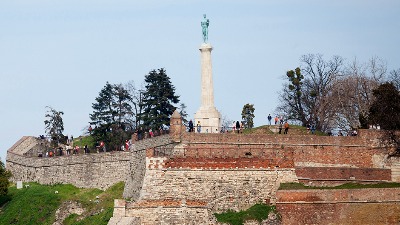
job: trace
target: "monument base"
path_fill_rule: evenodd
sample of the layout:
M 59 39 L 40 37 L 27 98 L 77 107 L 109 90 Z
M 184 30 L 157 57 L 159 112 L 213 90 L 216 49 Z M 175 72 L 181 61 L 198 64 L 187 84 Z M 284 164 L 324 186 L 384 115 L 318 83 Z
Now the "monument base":
M 194 118 L 195 119 L 194 126 L 195 132 L 204 133 L 219 133 L 221 130 L 222 122 L 221 117 L 221 113 L 214 107 L 210 108 L 201 108 L 195 113 Z M 200 131 L 197 125 L 200 121 L 201 126 Z

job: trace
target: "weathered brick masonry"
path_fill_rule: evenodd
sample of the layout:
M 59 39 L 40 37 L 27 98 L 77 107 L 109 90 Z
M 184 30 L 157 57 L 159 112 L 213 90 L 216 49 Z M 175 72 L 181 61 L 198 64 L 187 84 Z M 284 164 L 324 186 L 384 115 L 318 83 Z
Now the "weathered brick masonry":
M 400 220 L 400 188 L 373 188 L 371 189 L 357 189 L 335 190 L 281 190 L 277 192 L 277 201 L 276 206 L 282 217 L 282 224 L 398 224 Z
M 386 149 L 378 147 L 375 134 L 371 135 L 370 131 L 361 131 L 359 137 L 319 137 L 308 135 L 259 135 L 171 133 L 171 142 L 176 144 L 164 149 L 147 145 L 145 154 L 143 149 L 136 149 L 136 156 L 142 157 L 140 161 L 143 180 L 140 185 L 136 185 L 135 197 L 130 195 L 130 191 L 125 190 L 124 197 L 134 197 L 132 202 L 120 203 L 126 206 L 116 217 L 139 218 L 141 224 L 215 224 L 212 214 L 230 209 L 237 210 L 245 209 L 258 202 L 277 204 L 284 211 L 286 207 L 295 208 L 289 204 L 282 205 L 282 200 L 277 198 L 277 189 L 281 182 L 303 182 L 316 185 L 329 185 L 348 182 L 370 182 L 389 181 L 393 180 L 392 167 L 396 164 L 386 157 Z M 332 208 L 332 203 L 320 202 L 313 209 L 327 209 L 318 216 L 319 212 L 313 212 L 319 220 L 308 220 L 325 223 L 339 210 L 338 206 Z M 391 201 L 397 201 L 398 196 L 393 195 L 390 201 L 384 204 L 389 207 L 394 207 Z M 283 224 L 300 224 L 295 221 L 283 220 Z M 301 208 L 297 215 L 307 217 L 309 214 L 301 214 Z M 362 202 L 351 203 L 354 207 Z M 132 171 L 132 178 L 136 173 Z M 290 216 L 289 212 L 283 216 Z M 348 207 L 343 205 L 340 209 Z
M 353 218 L 369 217 L 371 215 L 379 216 L 378 213 L 366 214 L 369 210 L 382 210 L 385 206 L 394 213 L 388 212 L 378 219 L 379 223 L 390 224 L 397 219 L 396 215 L 400 215 L 398 204 L 400 194 L 397 189 L 387 189 L 331 191 L 277 191 L 281 182 L 301 182 L 311 185 L 321 185 L 325 186 L 348 182 L 359 182 L 400 181 L 400 160 L 395 157 L 387 158 L 387 149 L 379 146 L 377 139 L 379 133 L 368 130 L 361 130 L 358 137 L 320 137 L 309 135 L 254 135 L 232 134 L 197 134 L 184 132 L 179 122 L 171 121 L 171 130 L 169 134 L 136 142 L 131 152 L 119 152 L 49 158 L 29 157 L 25 148 L 35 149 L 33 139 L 24 137 L 9 150 L 7 157 L 7 168 L 13 172 L 13 180 L 34 181 L 45 184 L 62 183 L 71 183 L 79 187 L 95 187 L 104 189 L 119 181 L 126 181 L 124 196 L 132 201 L 117 200 L 111 224 L 126 222 L 128 224 L 217 224 L 212 214 L 230 209 L 237 210 L 245 209 L 258 202 L 276 204 L 282 215 L 282 224 L 347 224 L 346 220 L 358 224 Z

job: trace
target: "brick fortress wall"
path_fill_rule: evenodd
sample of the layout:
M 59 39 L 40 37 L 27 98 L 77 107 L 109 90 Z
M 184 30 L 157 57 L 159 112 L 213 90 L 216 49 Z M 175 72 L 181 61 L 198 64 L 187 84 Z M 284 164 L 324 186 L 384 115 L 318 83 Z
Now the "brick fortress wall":
M 400 188 L 371 188 L 369 189 L 356 189 L 334 190 L 279 190 L 277 193 L 277 200 L 276 207 L 282 217 L 282 224 L 398 224 L 400 217 Z
M 170 149 L 146 148 L 146 154 L 142 154 L 141 164 L 145 169 L 141 185 L 136 191 L 136 197 L 133 202 L 125 203 L 125 209 L 121 211 L 119 216 L 138 217 L 146 224 L 171 223 L 176 220 L 189 225 L 191 219 L 198 218 L 206 215 L 210 216 L 207 220 L 212 220 L 212 214 L 230 209 L 237 210 L 245 209 L 258 202 L 263 202 L 275 204 L 277 189 L 281 182 L 304 182 L 309 184 L 330 185 L 354 181 L 361 182 L 392 181 L 391 164 L 386 157 L 386 150 L 378 147 L 375 134 L 365 129 L 356 137 L 320 137 L 308 135 L 262 135 L 171 133 L 171 140 L 175 141 L 176 145 Z M 173 217 L 157 213 L 161 210 L 180 212 Z M 125 192 L 125 197 L 129 197 L 129 191 Z M 189 214 L 195 211 L 200 214 Z

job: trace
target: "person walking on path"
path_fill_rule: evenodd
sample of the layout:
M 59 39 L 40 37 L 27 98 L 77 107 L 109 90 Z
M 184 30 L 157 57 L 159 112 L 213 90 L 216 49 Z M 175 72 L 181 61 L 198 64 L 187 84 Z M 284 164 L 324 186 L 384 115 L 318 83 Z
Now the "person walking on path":
M 312 124 L 311 127 L 311 133 L 314 134 L 315 134 L 316 127 L 315 124 Z
M 288 134 L 289 125 L 287 121 L 286 121 L 284 125 L 284 130 L 285 128 L 284 133 L 284 134 Z
M 194 127 L 193 129 L 193 123 L 191 119 L 189 122 L 189 132 L 193 132 Z
M 279 131 L 278 133 L 281 134 L 282 130 L 282 124 L 280 122 L 278 127 Z
M 269 122 L 269 125 L 271 125 L 272 116 L 269 114 L 267 118 Z
M 275 121 L 275 126 L 277 124 L 279 120 L 278 116 L 275 116 L 274 123 Z
M 236 127 L 235 127 L 237 131 L 238 134 L 240 131 L 240 125 L 239 121 L 236 121 Z
M 200 133 L 201 131 L 201 126 L 200 121 L 198 121 L 197 126 L 197 132 Z

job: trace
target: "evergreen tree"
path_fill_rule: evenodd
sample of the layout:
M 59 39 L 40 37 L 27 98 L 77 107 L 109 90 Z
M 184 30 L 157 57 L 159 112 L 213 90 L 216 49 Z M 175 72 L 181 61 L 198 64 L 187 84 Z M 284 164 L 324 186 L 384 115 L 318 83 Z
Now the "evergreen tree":
M 4 163 L 1 161 L 1 157 L 0 159 L 0 196 L 4 196 L 7 195 L 8 191 L 9 183 L 10 185 L 9 178 L 11 177 L 11 173 L 5 169 Z
M 45 124 L 45 131 L 50 138 L 51 138 L 52 144 L 53 146 L 57 146 L 60 143 L 64 143 L 65 138 L 63 134 L 64 128 L 62 116 L 64 113 L 61 111 L 57 111 L 51 107 L 50 106 L 46 106 L 48 109 L 45 115 L 46 119 L 44 122 Z
M 373 94 L 375 99 L 370 108 L 368 117 L 370 124 L 378 125 L 384 130 L 384 134 L 381 140 L 383 143 L 393 147 L 397 150 L 393 154 L 400 154 L 400 137 L 396 131 L 400 130 L 400 93 L 397 89 L 393 83 L 385 83 L 380 85 L 377 89 L 373 90 Z
M 143 113 L 141 114 L 141 118 L 143 122 L 143 126 L 145 130 L 150 128 L 155 129 L 163 128 L 165 126 L 169 126 L 169 119 L 176 107 L 172 104 L 177 104 L 179 101 L 179 96 L 175 95 L 175 88 L 172 84 L 164 68 L 156 70 L 152 70 L 149 74 L 145 76 L 145 90 L 143 94 Z
M 244 125 L 246 129 L 255 127 L 254 126 L 254 124 L 253 120 L 255 116 L 254 113 L 255 109 L 253 104 L 245 104 L 243 107 L 241 115 L 242 116 L 242 120 L 244 120 Z
M 385 83 L 381 85 L 376 89 L 372 91 L 375 98 L 375 100 L 370 107 L 369 114 L 369 119 L 370 123 L 375 125 L 379 124 L 382 129 L 387 130 L 400 130 L 400 94 L 396 87 L 391 83 Z
M 107 82 L 106 84 L 100 92 L 98 97 L 96 98 L 96 102 L 92 104 L 93 112 L 90 116 L 91 121 L 90 124 L 95 126 L 92 131 L 92 135 L 97 143 L 97 146 L 100 141 L 103 141 L 109 149 L 119 149 L 120 145 L 122 145 L 132 132 L 133 128 L 132 115 L 133 117 L 132 107 L 130 104 L 132 98 L 128 91 L 120 84 L 116 85 L 112 85 Z
M 107 82 L 106 84 L 100 92 L 98 97 L 95 98 L 96 102 L 92 104 L 93 112 L 90 116 L 91 121 L 90 124 L 95 126 L 92 132 L 92 137 L 93 135 L 95 141 L 98 142 L 102 141 L 106 143 L 110 143 L 110 134 L 108 133 L 112 131 L 112 126 L 115 122 L 114 120 L 114 116 L 116 113 L 113 108 L 113 90 L 112 85 Z
M 186 111 L 187 106 L 183 103 L 181 103 L 179 108 L 179 112 L 182 118 L 183 124 L 187 125 L 188 123 L 187 117 L 188 115 Z

